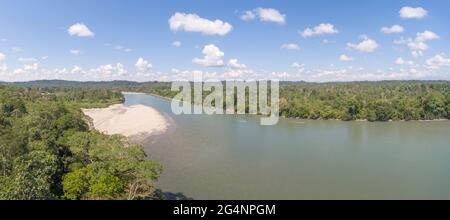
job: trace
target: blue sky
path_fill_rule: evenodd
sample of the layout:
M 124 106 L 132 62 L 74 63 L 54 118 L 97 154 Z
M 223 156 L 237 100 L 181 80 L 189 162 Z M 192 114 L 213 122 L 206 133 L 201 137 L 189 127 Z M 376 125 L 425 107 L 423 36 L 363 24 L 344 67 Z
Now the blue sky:
M 130 0 L 126 1 L 88 0 L 69 1 L 47 0 L 34 1 L 12 0 L 1 0 L 0 5 L 0 81 L 18 81 L 40 79 L 99 80 L 125 79 L 141 81 L 156 80 L 169 80 L 187 78 L 196 73 L 203 73 L 204 78 L 239 78 L 246 79 L 277 78 L 282 80 L 333 81 L 411 79 L 450 79 L 450 46 L 449 42 L 450 32 L 450 2 L 437 0 L 407 1 L 378 0 L 374 1 L 327 1 L 271 0 L 221 1 L 180 0 L 156 1 Z M 72 34 L 70 28 L 75 25 Z

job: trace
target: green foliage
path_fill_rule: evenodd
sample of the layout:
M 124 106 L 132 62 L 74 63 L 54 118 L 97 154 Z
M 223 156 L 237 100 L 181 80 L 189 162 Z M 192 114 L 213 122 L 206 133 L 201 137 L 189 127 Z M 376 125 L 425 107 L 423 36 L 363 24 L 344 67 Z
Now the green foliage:
M 16 199 L 20 200 L 41 199 L 55 199 L 56 197 L 52 189 L 54 183 L 53 179 L 57 173 L 58 169 L 58 160 L 57 156 L 44 151 L 33 151 L 25 155 L 18 157 L 14 162 L 14 167 L 13 172 L 7 185 L 1 191 L 1 197 L 4 199 Z
M 405 120 L 423 120 L 450 119 L 450 81 L 382 81 L 377 82 L 310 83 L 302 82 L 280 82 L 280 112 L 282 116 L 296 118 L 309 119 L 367 120 L 372 121 Z M 167 98 L 173 98 L 178 92 L 171 91 L 171 82 L 145 82 L 141 83 L 124 81 L 102 82 L 86 82 L 48 81 L 35 81 L 37 82 L 20 83 L 18 85 L 44 88 L 51 91 L 64 89 L 71 91 L 71 88 L 79 88 L 80 91 L 99 88 L 115 91 L 124 91 L 143 92 Z M 210 93 L 204 92 L 204 97 Z
M 152 182 L 157 180 L 162 170 L 160 165 L 152 161 L 145 160 L 146 156 L 140 145 L 129 145 L 122 136 L 107 136 L 89 129 L 79 108 L 86 107 L 100 107 L 119 102 L 123 99 L 122 95 L 118 92 L 102 89 L 46 88 L 26 88 L 4 87 L 0 86 L 0 199 L 25 200 L 34 199 L 149 199 L 154 190 Z

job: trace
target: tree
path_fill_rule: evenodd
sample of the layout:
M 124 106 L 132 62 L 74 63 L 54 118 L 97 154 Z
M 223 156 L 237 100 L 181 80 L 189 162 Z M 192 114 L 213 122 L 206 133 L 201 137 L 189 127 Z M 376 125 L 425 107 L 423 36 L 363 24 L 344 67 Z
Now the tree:
M 6 186 L 2 196 L 6 199 L 28 200 L 33 199 L 56 199 L 57 197 L 52 190 L 53 184 L 53 178 L 58 170 L 58 160 L 56 156 L 44 151 L 33 151 L 28 154 L 18 157 L 15 162 L 13 173 L 9 178 L 8 185 Z

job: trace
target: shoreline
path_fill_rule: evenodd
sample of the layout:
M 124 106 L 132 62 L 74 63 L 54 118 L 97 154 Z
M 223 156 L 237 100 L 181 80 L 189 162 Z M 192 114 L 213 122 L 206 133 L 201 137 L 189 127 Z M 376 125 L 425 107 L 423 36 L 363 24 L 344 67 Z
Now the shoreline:
M 126 107 L 122 104 L 115 104 L 105 108 L 100 108 L 80 109 L 87 118 L 90 129 L 94 129 L 108 135 L 122 135 L 131 140 L 142 140 L 154 135 L 160 134 L 166 132 L 169 127 L 169 122 L 163 114 L 151 107 L 140 104 Z
M 436 122 L 449 121 L 450 119 L 442 118 L 444 119 L 437 119 L 427 120 L 423 119 L 415 120 L 398 120 L 378 121 L 370 121 L 366 119 L 345 120 L 339 119 L 325 119 L 321 118 L 317 119 L 305 119 L 301 118 L 291 117 L 280 116 L 280 118 L 286 119 L 305 120 L 329 121 L 333 121 L 352 122 Z M 155 94 L 143 92 L 121 92 L 124 94 L 137 94 L 148 95 L 160 98 L 167 101 L 172 101 L 172 99 L 167 97 L 165 97 Z M 261 116 L 260 114 L 244 114 L 247 115 L 252 115 Z

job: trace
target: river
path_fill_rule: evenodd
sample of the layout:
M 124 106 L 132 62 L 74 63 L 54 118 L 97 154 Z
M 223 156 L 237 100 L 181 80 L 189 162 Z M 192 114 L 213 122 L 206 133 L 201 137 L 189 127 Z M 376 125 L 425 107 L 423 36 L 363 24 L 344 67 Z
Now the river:
M 172 115 L 170 107 L 170 102 L 154 96 L 139 94 L 125 94 L 125 105 L 144 104 L 163 112 L 172 121 L 171 129 L 165 134 L 151 138 L 143 144 L 149 158 L 163 164 L 164 170 L 157 186 L 170 198 L 217 199 L 402 199 L 450 199 L 450 121 L 422 122 L 354 122 L 283 119 L 275 126 L 260 126 L 258 116 L 234 115 Z

